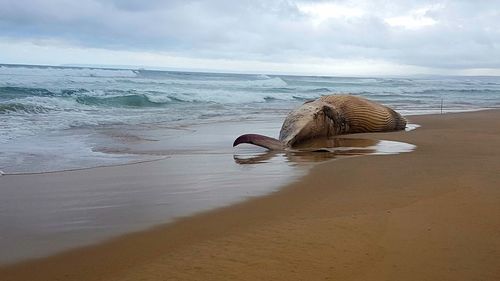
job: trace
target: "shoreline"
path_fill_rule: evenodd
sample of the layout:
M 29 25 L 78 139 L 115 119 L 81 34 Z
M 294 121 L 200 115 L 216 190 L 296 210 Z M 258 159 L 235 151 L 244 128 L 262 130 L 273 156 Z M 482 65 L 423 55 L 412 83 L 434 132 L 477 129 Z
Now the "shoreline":
M 343 280 L 420 280 L 424 279 L 491 280 L 500 277 L 500 272 L 492 266 L 499 254 L 500 238 L 490 236 L 500 230 L 497 215 L 499 192 L 491 184 L 499 182 L 497 158 L 500 154 L 500 110 L 488 110 L 463 113 L 449 113 L 441 115 L 415 115 L 408 118 L 422 127 L 410 132 L 359 134 L 354 136 L 400 141 L 418 145 L 415 152 L 386 156 L 373 155 L 325 162 L 315 166 L 309 173 L 274 193 L 185 218 L 141 232 L 128 234 L 100 244 L 67 251 L 57 255 L 0 267 L 1 280 L 53 280 L 59 278 L 70 280 L 107 280 L 168 279 L 195 280 L 201 277 L 206 280 L 235 279 L 254 280 L 259 278 L 288 280 L 309 278 L 316 279 L 330 277 Z M 463 220 L 456 211 L 467 207 L 473 211 Z M 482 147 L 486 140 L 490 142 L 489 147 Z M 466 239 L 462 232 L 472 235 Z M 476 141 L 481 145 L 471 148 Z
M 276 124 L 268 122 L 263 126 L 261 121 L 244 126 L 235 122 L 200 125 L 185 133 L 171 137 L 170 130 L 165 136 L 160 129 L 149 133 L 156 138 L 152 143 L 131 142 L 127 147 L 132 153 L 163 158 L 131 165 L 108 165 L 96 168 L 17 175 L 7 174 L 0 178 L 0 229 L 4 230 L 0 235 L 0 264 L 10 264 L 29 259 L 51 255 L 70 249 L 99 243 L 124 234 L 143 230 L 187 216 L 272 192 L 297 177 L 305 167 L 286 162 L 284 156 L 276 155 L 256 165 L 246 165 L 233 157 L 259 155 L 263 150 L 257 147 L 240 149 L 238 155 L 230 145 L 235 135 L 251 127 L 258 127 L 262 130 L 272 132 Z M 112 131 L 120 137 L 124 135 L 120 132 Z M 205 143 L 197 142 L 201 138 Z
M 94 144 L 88 144 L 88 148 L 94 153 L 101 153 L 110 158 L 93 164 L 75 163 L 72 162 L 58 168 L 53 168 L 37 170 L 30 167 L 16 167 L 13 172 L 10 167 L 5 168 L 0 166 L 0 170 L 4 176 L 46 174 L 84 170 L 108 167 L 131 165 L 163 160 L 173 155 L 182 150 L 180 146 L 174 145 L 175 149 L 171 150 L 164 148 L 172 145 L 172 142 L 158 150 L 154 150 L 150 151 L 144 150 L 149 144 L 138 145 L 132 141 L 128 143 L 123 140 L 123 136 L 116 136 L 115 140 L 112 135 L 107 138 L 108 145 L 115 142 L 116 147 L 106 147 L 106 143 L 100 144 L 95 140 L 86 141 Z M 178 131 L 187 130 L 195 133 L 197 129 L 205 127 L 215 127 L 222 124 L 228 124 L 229 126 L 243 122 L 254 126 L 255 124 L 269 122 L 269 120 L 262 119 L 244 120 L 223 120 L 189 124 L 190 125 L 180 125 L 176 127 L 166 127 L 160 126 L 150 130 L 148 137 L 141 136 L 143 128 L 121 128 L 125 131 L 136 131 L 137 135 L 130 135 L 126 137 L 137 138 L 152 142 L 165 142 L 165 137 L 158 133 L 166 129 Z M 483 108 L 454 110 L 450 109 L 440 114 L 452 114 L 496 110 L 499 108 L 491 107 L 485 107 Z M 90 130 L 82 134 L 90 139 L 90 135 L 100 133 L 107 131 L 121 131 L 113 126 L 109 127 L 103 126 L 94 130 Z M 440 115 L 437 109 L 433 109 L 428 112 L 420 111 L 411 112 L 404 117 L 434 115 Z M 282 119 L 286 116 L 274 117 L 270 123 L 275 125 L 272 132 L 267 129 L 272 135 L 279 131 Z M 49 161 L 45 160 L 41 162 L 39 158 L 32 166 L 36 166 Z M 185 139 L 192 145 L 193 139 L 189 137 Z M 116 161 L 115 163 L 105 163 L 109 160 Z M 119 157 L 129 157 L 129 159 L 119 159 Z M 79 157 L 88 158 L 91 154 Z M 222 149 L 212 147 L 209 149 Z M 61 161 L 56 158 L 52 160 Z M 104 136 L 96 137 L 93 138 L 101 138 Z M 111 158 L 112 154 L 116 159 Z M 159 140 L 154 138 L 159 136 Z M 156 147 L 150 143 L 151 147 Z M 130 151 L 125 150 L 132 148 Z

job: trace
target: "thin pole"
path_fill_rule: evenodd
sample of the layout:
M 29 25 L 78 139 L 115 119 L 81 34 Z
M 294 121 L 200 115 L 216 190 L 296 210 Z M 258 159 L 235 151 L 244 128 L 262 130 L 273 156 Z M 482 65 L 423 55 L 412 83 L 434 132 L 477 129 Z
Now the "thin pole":
M 443 98 L 441 98 L 441 104 L 440 111 L 442 115 L 443 113 Z

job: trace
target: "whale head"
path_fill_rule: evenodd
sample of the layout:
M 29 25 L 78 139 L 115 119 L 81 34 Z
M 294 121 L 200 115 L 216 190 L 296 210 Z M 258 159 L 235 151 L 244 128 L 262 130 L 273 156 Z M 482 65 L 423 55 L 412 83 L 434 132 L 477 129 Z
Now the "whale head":
M 339 124 L 340 116 L 334 106 L 320 100 L 313 101 L 307 102 L 290 112 L 283 123 L 280 133 L 279 139 L 284 145 L 289 147 L 311 138 L 320 137 L 327 137 L 335 135 L 339 133 Z

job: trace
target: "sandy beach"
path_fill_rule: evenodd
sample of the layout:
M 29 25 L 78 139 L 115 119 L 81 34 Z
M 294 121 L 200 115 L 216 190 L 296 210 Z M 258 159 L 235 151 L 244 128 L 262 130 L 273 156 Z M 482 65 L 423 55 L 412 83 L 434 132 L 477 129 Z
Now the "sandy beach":
M 394 155 L 370 155 L 330 161 L 317 165 L 304 177 L 274 193 L 186 218 L 145 231 L 125 235 L 100 244 L 71 250 L 52 256 L 0 267 L 0 280 L 272 280 L 500 280 L 500 110 L 438 115 L 410 116 L 410 121 L 422 126 L 414 131 L 377 134 L 362 134 L 354 137 L 401 141 L 417 145 L 416 151 Z M 126 166 L 116 168 L 113 175 L 103 172 L 86 171 L 89 181 L 108 176 L 109 181 L 126 180 L 127 170 Z M 33 184 L 33 178 L 17 176 L 17 183 Z

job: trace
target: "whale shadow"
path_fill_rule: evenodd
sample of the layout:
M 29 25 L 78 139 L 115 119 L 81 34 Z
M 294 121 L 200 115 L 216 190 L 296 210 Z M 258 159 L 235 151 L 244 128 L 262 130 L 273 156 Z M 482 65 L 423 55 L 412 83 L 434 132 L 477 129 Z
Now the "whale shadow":
M 379 140 L 360 138 L 340 138 L 319 138 L 313 139 L 303 142 L 289 150 L 283 151 L 261 151 L 243 150 L 242 152 L 233 154 L 233 158 L 236 163 L 241 165 L 269 163 L 275 161 L 279 158 L 283 158 L 287 162 L 298 164 L 302 163 L 321 162 L 338 158 L 349 157 L 363 155 L 378 155 L 395 154 L 409 152 L 415 149 L 414 145 L 406 143 L 393 141 Z

